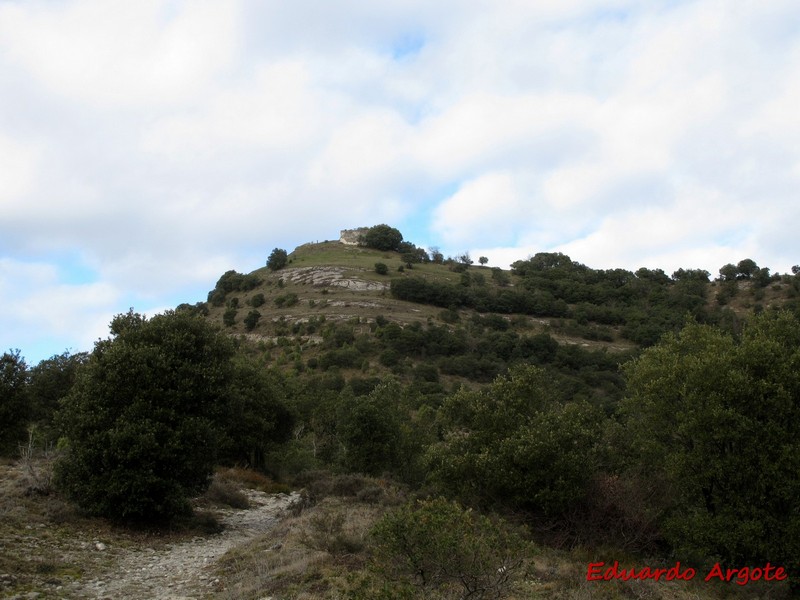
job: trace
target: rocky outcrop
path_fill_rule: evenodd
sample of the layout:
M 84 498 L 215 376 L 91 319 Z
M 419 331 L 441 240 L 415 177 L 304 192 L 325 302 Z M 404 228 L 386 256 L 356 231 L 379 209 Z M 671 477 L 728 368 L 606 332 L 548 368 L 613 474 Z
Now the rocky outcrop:
M 295 283 L 319 286 L 326 286 L 341 287 L 353 291 L 382 291 L 389 288 L 385 283 L 344 276 L 345 269 L 341 267 L 302 267 L 285 269 L 281 272 L 284 279 Z

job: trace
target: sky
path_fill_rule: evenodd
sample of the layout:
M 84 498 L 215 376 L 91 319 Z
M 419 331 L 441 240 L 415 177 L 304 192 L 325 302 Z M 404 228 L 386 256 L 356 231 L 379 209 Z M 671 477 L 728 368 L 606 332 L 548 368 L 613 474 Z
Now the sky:
M 360 1 L 186 0 L 0 0 L 0 352 L 17 347 L 30 364 L 64 351 L 85 351 L 107 334 L 111 317 L 130 308 L 148 314 L 203 299 L 226 270 L 249 272 L 264 265 L 271 250 L 338 238 L 340 229 L 388 223 L 421 247 L 437 246 L 447 255 L 487 256 L 499 268 L 539 252 L 561 252 L 593 268 L 703 268 L 715 276 L 722 265 L 748 258 L 781 274 L 800 262 L 800 4 L 795 0 L 406 0 Z

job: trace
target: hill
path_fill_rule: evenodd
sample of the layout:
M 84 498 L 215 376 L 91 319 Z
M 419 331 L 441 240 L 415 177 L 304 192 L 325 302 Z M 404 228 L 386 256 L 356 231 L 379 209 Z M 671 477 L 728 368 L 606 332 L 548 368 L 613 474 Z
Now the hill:
M 237 337 L 266 365 L 300 373 L 336 370 L 348 377 L 379 377 L 391 373 L 406 381 L 421 378 L 443 384 L 442 390 L 461 384 L 487 383 L 516 363 L 548 364 L 575 379 L 577 372 L 590 366 L 600 377 L 583 377 L 584 383 L 598 390 L 615 380 L 619 364 L 657 341 L 665 333 L 678 331 L 689 318 L 737 332 L 745 316 L 771 308 L 797 305 L 799 281 L 797 275 L 769 275 L 769 269 L 750 268 L 744 275 L 734 268 L 727 279 L 711 280 L 708 272 L 683 268 L 669 276 L 660 270 L 595 270 L 556 253 L 543 253 L 515 262 L 510 270 L 475 265 L 466 257 L 432 260 L 424 251 L 411 263 L 408 252 L 378 250 L 335 240 L 296 247 L 284 268 L 274 271 L 265 267 L 244 275 L 231 270 L 222 276 L 204 303 L 181 306 L 199 311 Z M 386 265 L 385 275 L 376 271 L 376 265 Z
M 474 598 L 789 598 L 796 592 L 800 483 L 787 474 L 798 470 L 800 307 L 800 268 L 782 276 L 747 259 L 722 267 L 715 280 L 703 270 L 593 269 L 559 253 L 542 253 L 514 262 L 508 270 L 475 265 L 467 254 L 453 259 L 422 251 L 385 225 L 374 248 L 335 242 L 302 245 L 290 253 L 275 248 L 265 267 L 250 273 L 224 272 L 206 299 L 148 319 L 131 311 L 112 321 L 113 339 L 99 341 L 93 354 L 55 357 L 28 371 L 18 354 L 5 354 L 4 394 L 21 408 L 7 442 L 17 445 L 26 426 L 30 432 L 22 461 L 2 465 L 0 593 L 47 593 L 55 597 L 100 597 L 110 590 L 164 590 L 164 596 L 210 593 L 213 597 Z M 216 472 L 206 494 L 191 500 L 195 514 L 143 532 L 88 516 L 79 496 L 73 506 L 51 475 L 52 448 L 59 442 L 57 465 L 85 443 L 64 426 L 84 422 L 90 435 L 126 432 L 120 442 L 96 444 L 98 472 L 126 469 L 120 485 L 141 477 L 158 485 L 119 497 L 137 505 L 153 499 L 148 490 L 174 479 L 174 469 L 155 478 L 155 448 L 179 465 L 215 456 Z M 292 514 L 264 535 L 236 531 L 237 524 L 261 521 L 253 504 L 287 501 L 269 493 L 292 491 Z M 212 408 L 204 443 L 171 436 L 197 404 Z M 640 577 L 589 582 L 592 564 L 634 569 Z M 657 580 L 677 562 L 699 573 L 695 581 Z M 791 580 L 760 581 L 770 564 L 787 566 Z M 171 566 L 189 558 L 199 581 L 176 576 Z M 705 582 L 722 562 L 735 580 Z M 94 427 L 113 408 L 123 416 Z M 230 527 L 228 537 L 212 538 L 219 525 Z M 126 574 L 125 582 L 107 582 L 113 572 Z M 202 399 L 212 380 L 220 382 L 216 392 Z M 81 473 L 94 482 L 94 463 Z

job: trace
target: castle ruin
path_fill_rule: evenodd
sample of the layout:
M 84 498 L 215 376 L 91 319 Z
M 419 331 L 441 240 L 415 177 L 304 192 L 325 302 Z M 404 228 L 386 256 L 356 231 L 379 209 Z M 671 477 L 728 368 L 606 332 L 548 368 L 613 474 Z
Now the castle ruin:
M 359 245 L 360 239 L 368 232 L 369 228 L 367 227 L 360 227 L 360 228 L 340 230 L 340 243 L 347 245 Z

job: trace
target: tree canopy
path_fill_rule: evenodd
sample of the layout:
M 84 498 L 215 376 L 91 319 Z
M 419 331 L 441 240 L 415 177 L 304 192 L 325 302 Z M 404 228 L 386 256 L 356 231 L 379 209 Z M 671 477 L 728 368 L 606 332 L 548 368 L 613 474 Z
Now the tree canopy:
M 23 439 L 29 415 L 29 406 L 27 400 L 27 388 L 28 370 L 27 365 L 19 350 L 15 350 L 4 353 L 0 358 L 0 452 L 7 452 L 16 447 L 17 443 Z
M 719 557 L 733 564 L 746 564 L 753 560 L 788 564 L 800 554 L 800 459 L 800 319 L 790 312 L 764 313 L 754 318 L 738 338 L 712 326 L 690 323 L 677 335 L 671 334 L 626 367 L 629 395 L 623 407 L 637 470 L 647 473 L 649 480 L 662 480 L 672 493 L 661 501 L 663 531 L 673 546 L 687 557 Z
M 266 265 L 271 271 L 276 271 L 285 267 L 288 263 L 288 254 L 286 250 L 278 248 L 274 248 L 268 258 Z
M 398 230 L 385 224 L 380 224 L 369 228 L 363 237 L 362 243 L 366 247 L 384 251 L 395 251 L 399 250 L 403 237 L 402 233 Z
M 149 319 L 131 311 L 115 318 L 111 323 L 112 339 L 98 341 L 87 363 L 78 373 L 75 384 L 66 398 L 59 416 L 62 430 L 67 440 L 67 452 L 56 466 L 57 482 L 66 494 L 90 513 L 128 521 L 166 521 L 189 511 L 188 499 L 205 489 L 210 480 L 221 436 L 219 424 L 226 412 L 233 372 L 231 360 L 233 349 L 231 342 L 206 321 L 185 311 L 165 313 Z

